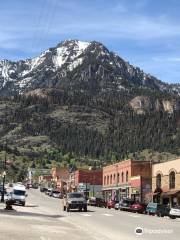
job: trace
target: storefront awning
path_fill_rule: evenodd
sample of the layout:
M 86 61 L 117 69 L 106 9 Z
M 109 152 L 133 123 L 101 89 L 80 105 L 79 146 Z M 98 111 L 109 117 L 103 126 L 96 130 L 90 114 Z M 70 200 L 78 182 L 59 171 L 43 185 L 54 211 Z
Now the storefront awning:
M 162 189 L 158 187 L 159 188 L 156 188 L 153 194 L 153 195 L 157 195 L 162 193 L 164 191 Z
M 176 194 L 180 193 L 180 190 L 169 190 L 171 191 L 163 192 L 162 195 L 164 197 L 172 195 L 178 195 Z
M 112 187 L 114 186 L 110 187 L 112 186 L 108 187 L 103 187 L 102 190 L 104 191 L 113 190 L 117 190 L 124 189 L 125 190 L 131 186 L 129 185 L 122 185 L 124 186 L 120 186 Z

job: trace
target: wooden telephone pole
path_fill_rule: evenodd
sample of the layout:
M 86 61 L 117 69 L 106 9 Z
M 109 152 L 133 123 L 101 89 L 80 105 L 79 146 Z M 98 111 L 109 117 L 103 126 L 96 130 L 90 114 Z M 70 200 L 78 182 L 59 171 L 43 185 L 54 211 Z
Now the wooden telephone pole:
M 7 165 L 7 138 L 6 136 L 5 143 L 5 150 L 4 161 L 4 165 L 3 163 L 4 167 L 3 166 L 4 170 L 2 175 L 3 177 L 3 186 L 1 198 L 1 202 L 4 202 L 5 188 L 6 173 Z M 5 125 L 7 122 L 7 103 L 5 106 Z
M 4 163 L 4 170 L 2 175 L 3 177 L 3 182 L 2 186 L 3 186 L 1 198 L 1 202 L 4 202 L 5 188 L 6 173 L 7 161 L 7 138 L 6 140 L 5 148 Z

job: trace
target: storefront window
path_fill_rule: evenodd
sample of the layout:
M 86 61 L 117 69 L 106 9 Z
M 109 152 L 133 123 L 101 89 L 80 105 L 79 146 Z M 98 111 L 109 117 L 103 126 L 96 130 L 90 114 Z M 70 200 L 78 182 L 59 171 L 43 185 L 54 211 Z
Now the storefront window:
M 117 181 L 119 184 L 119 172 L 117 175 Z
M 128 170 L 126 173 L 126 182 L 128 182 L 128 178 L 129 178 L 128 174 Z
M 124 182 L 124 172 L 122 172 L 121 177 L 121 181 Z
M 173 170 L 169 175 L 169 187 L 170 189 L 174 189 L 175 187 L 175 173 Z
M 106 185 L 106 175 L 104 178 L 104 185 Z
M 161 188 L 161 174 L 158 174 L 156 177 L 156 186 L 157 188 Z
M 110 177 L 110 184 L 112 184 L 112 174 Z

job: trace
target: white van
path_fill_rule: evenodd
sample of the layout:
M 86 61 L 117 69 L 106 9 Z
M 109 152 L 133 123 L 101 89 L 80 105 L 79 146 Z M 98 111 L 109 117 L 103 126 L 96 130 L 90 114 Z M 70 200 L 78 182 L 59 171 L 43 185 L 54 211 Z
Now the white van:
M 13 190 L 11 194 L 11 199 L 13 202 L 13 204 L 18 204 L 24 206 L 25 206 L 26 199 L 27 195 L 26 191 L 25 186 L 21 185 L 15 185 L 13 188 Z

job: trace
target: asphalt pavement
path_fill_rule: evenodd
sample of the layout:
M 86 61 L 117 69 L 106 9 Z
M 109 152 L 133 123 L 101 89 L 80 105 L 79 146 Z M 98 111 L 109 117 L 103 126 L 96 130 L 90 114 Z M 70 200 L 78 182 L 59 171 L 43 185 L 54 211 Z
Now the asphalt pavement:
M 173 220 L 166 217 L 163 218 L 159 217 L 127 212 L 123 212 L 118 210 L 92 207 L 88 207 L 88 212 L 84 212 L 72 211 L 67 213 L 62 210 L 62 200 L 53 198 L 45 195 L 38 190 L 29 189 L 26 207 L 14 206 L 15 211 L 9 212 L 2 210 L 2 203 L 0 206 L 0 240 L 7 240 L 57 240 L 61 239 L 74 240 L 121 240 L 132 240 L 136 239 L 149 240 L 163 239 L 164 240 L 177 240 L 180 235 L 180 219 Z M 137 235 L 136 228 L 141 229 L 141 233 Z

